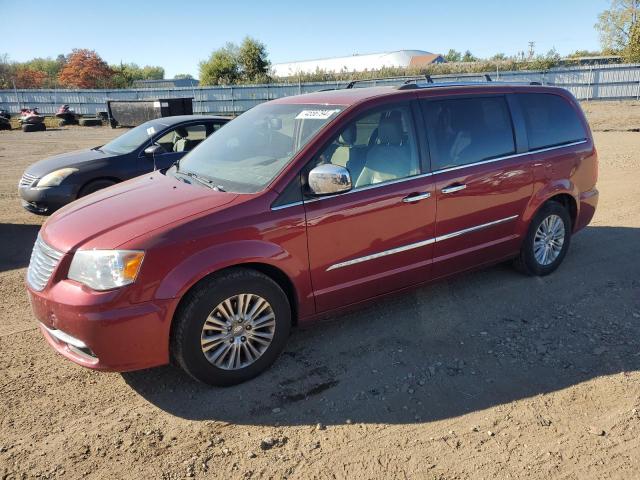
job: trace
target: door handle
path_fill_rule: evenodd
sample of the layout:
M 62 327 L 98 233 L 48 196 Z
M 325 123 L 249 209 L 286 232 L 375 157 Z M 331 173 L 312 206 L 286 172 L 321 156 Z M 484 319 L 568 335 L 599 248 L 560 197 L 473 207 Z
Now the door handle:
M 404 203 L 414 203 L 424 199 L 428 199 L 431 195 L 430 191 L 423 193 L 417 193 L 411 194 L 403 198 L 402 201 Z
M 467 188 L 467 184 L 453 184 L 442 189 L 441 192 L 445 194 L 448 194 L 457 192 L 463 190 Z

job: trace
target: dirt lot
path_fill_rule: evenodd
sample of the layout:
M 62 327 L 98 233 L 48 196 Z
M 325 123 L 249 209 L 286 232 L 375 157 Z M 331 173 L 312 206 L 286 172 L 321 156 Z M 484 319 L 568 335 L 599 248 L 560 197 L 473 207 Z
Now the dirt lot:
M 258 379 L 237 387 L 213 390 L 192 382 L 172 366 L 123 375 L 96 373 L 76 366 L 53 352 L 36 329 L 22 283 L 32 244 L 42 219 L 23 212 L 15 189 L 23 168 L 46 155 L 99 144 L 119 133 L 106 128 L 70 128 L 40 133 L 0 132 L 0 373 L 0 478 L 366 478 L 485 479 L 502 478 L 627 479 L 640 478 L 640 189 L 640 102 L 586 104 L 600 155 L 600 205 L 592 225 L 576 237 L 561 270 L 546 278 L 525 278 L 504 264 L 389 299 L 320 327 L 294 333 L 286 351 L 273 368 Z

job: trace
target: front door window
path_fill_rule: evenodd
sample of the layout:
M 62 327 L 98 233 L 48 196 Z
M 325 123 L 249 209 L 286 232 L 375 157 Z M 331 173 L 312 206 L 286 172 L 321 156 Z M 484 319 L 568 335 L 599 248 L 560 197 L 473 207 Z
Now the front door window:
M 327 163 L 338 165 L 348 169 L 355 189 L 377 184 L 406 178 L 420 173 L 420 165 L 411 118 L 411 109 L 403 105 L 383 109 L 363 116 L 346 126 L 324 150 L 316 164 Z

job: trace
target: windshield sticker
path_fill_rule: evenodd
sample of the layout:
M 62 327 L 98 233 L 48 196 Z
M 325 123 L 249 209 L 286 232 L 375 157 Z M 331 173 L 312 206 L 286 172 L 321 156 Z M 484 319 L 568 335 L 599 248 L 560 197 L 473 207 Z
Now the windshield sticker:
M 152 126 L 146 129 L 146 131 L 148 136 L 151 136 L 156 133 L 155 128 Z
M 310 119 L 325 120 L 329 118 L 336 113 L 340 111 L 336 109 L 330 110 L 303 110 L 294 118 L 299 119 Z

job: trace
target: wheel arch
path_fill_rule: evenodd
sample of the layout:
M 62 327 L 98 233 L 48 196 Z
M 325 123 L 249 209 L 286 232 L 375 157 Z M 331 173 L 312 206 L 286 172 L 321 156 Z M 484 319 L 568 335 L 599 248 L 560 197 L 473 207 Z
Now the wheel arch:
M 572 225 L 572 231 L 576 224 L 578 209 L 578 203 L 575 198 L 571 195 L 567 193 L 561 193 L 548 198 L 542 205 L 546 203 L 551 201 L 559 203 L 564 206 L 567 210 L 571 219 Z
M 572 224 L 572 230 L 576 227 L 579 211 L 579 192 L 575 184 L 568 180 L 555 182 L 550 184 L 533 195 L 522 216 L 523 234 L 528 230 L 530 223 L 542 206 L 549 201 L 554 201 L 560 203 L 568 209 Z
M 106 176 L 93 177 L 86 180 L 81 184 L 76 193 L 76 198 L 80 198 L 81 192 L 89 185 L 94 182 L 98 181 L 102 181 L 104 180 L 113 182 L 115 184 L 122 182 L 122 180 L 117 177 L 111 176 L 106 175 Z
M 233 270 L 242 269 L 257 271 L 268 277 L 276 283 L 284 292 L 288 299 L 291 310 L 292 325 L 297 325 L 298 301 L 298 296 L 296 288 L 293 282 L 290 278 L 283 270 L 278 267 L 268 263 L 257 261 L 248 261 L 250 262 L 239 263 L 226 266 L 209 272 L 200 276 L 194 281 L 182 292 L 174 313 L 179 311 L 189 292 L 196 288 L 202 283 L 215 276 L 220 275 Z

